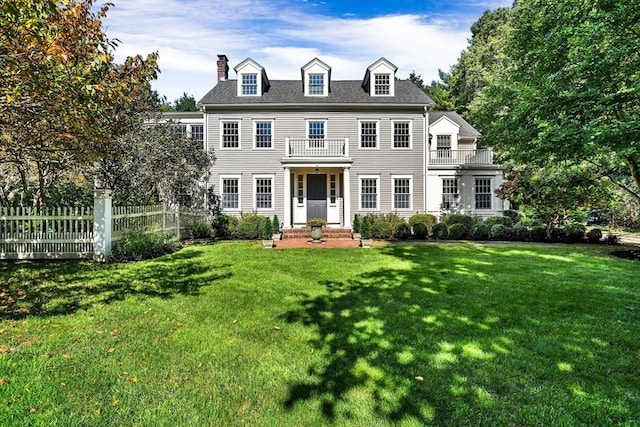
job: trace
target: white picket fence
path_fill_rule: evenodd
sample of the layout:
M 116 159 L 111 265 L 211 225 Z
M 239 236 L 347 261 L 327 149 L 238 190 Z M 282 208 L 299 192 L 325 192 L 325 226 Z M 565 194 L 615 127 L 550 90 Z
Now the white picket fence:
M 204 219 L 204 214 L 200 211 L 188 210 L 183 213 L 177 209 L 170 209 L 165 205 L 122 207 L 111 207 L 111 198 L 97 198 L 93 208 L 57 208 L 51 209 L 19 208 L 0 208 L 0 260 L 15 259 L 78 259 L 93 258 L 102 262 L 108 259 L 112 245 L 129 232 L 144 233 L 158 233 L 178 235 L 196 222 Z M 181 214 L 184 218 L 184 224 L 181 228 Z

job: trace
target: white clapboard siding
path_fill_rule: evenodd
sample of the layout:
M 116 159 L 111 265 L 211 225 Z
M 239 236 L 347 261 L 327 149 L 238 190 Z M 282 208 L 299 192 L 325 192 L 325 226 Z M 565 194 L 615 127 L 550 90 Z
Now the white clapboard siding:
M 89 258 L 93 256 L 93 220 L 92 209 L 80 207 L 76 208 L 62 208 L 42 209 L 18 207 L 12 208 L 0 208 L 0 259 L 74 259 Z

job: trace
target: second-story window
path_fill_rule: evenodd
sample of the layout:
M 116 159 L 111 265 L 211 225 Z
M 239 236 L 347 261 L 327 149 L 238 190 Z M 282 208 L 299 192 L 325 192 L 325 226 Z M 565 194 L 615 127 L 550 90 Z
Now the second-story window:
M 390 75 L 388 74 L 376 74 L 374 80 L 374 95 L 390 95 L 390 86 L 391 88 Z
M 377 148 L 377 142 L 378 138 L 377 131 L 377 122 L 373 121 L 364 121 L 360 123 L 360 148 Z
M 437 158 L 451 158 L 451 135 L 438 135 L 436 142 L 436 150 Z
M 410 122 L 406 121 L 399 122 L 393 122 L 393 148 L 411 148 L 411 141 Z
M 308 121 L 308 130 L 309 148 L 325 148 L 325 121 Z
M 255 148 L 272 148 L 272 124 L 269 120 L 264 122 L 255 122 Z
M 239 122 L 222 122 L 222 148 L 240 148 L 239 133 Z
M 309 87 L 308 91 L 309 95 L 324 95 L 324 74 L 309 74 L 308 79 L 309 77 Z
M 257 95 L 257 74 L 242 74 L 242 95 Z

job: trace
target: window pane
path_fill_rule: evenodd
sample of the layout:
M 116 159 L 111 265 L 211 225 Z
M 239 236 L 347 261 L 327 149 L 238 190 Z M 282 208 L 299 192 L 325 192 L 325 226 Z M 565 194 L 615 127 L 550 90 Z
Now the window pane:
M 458 184 L 457 179 L 453 178 L 444 178 L 442 181 L 443 185 L 442 196 L 442 209 L 450 210 L 457 208 L 458 194 Z
M 198 141 L 202 141 L 204 140 L 203 135 L 203 125 L 191 125 L 191 138 Z
M 382 75 L 375 75 L 375 92 L 374 90 L 375 95 L 390 95 L 390 74 L 384 74 Z
M 491 179 L 487 178 L 477 178 L 475 181 L 475 209 L 491 209 Z
M 394 180 L 394 209 L 411 209 L 410 202 L 411 195 L 410 192 L 410 178 L 398 178 Z
M 410 148 L 410 122 L 394 122 L 394 139 L 393 143 L 394 148 Z
M 361 148 L 377 148 L 377 122 L 361 122 Z
M 256 148 L 272 148 L 272 137 L 271 122 L 256 122 L 256 135 L 255 139 L 256 143 Z
M 271 178 L 257 178 L 256 181 L 256 209 L 272 209 L 272 187 Z
M 324 74 L 309 74 L 309 95 L 324 95 Z
M 242 74 L 242 95 L 257 95 L 257 74 Z
M 239 190 L 238 179 L 231 178 L 229 179 L 223 179 L 222 186 L 222 205 L 223 209 L 238 209 L 239 205 Z
M 239 148 L 239 122 L 224 122 L 222 125 L 222 142 L 223 148 Z
M 377 209 L 377 178 L 362 178 L 361 181 L 361 205 L 362 209 Z

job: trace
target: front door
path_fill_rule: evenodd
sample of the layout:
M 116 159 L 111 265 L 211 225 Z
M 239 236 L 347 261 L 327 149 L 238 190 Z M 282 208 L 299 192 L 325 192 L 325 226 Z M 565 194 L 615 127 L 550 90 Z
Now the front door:
M 314 218 L 327 219 L 327 191 L 326 174 L 309 174 L 307 177 L 307 220 Z

